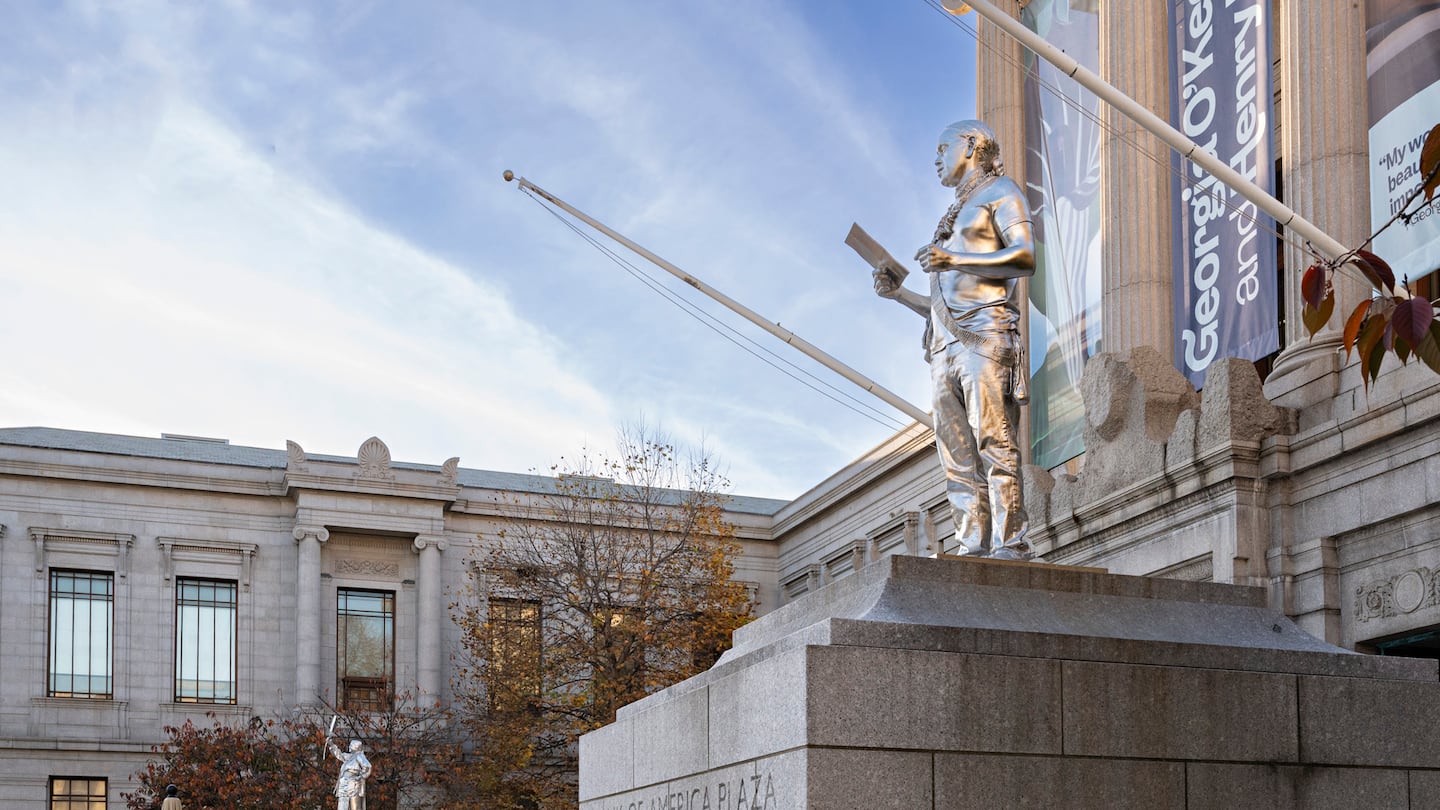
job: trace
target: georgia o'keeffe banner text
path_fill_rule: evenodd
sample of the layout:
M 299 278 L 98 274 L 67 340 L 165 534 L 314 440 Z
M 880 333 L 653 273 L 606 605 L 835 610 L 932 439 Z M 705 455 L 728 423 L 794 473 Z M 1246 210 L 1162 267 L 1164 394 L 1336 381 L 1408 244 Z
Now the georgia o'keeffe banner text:
M 1216 359 L 1235 356 L 1255 361 L 1279 349 L 1279 335 L 1276 248 L 1272 219 L 1202 169 L 1177 157 L 1174 187 L 1176 217 L 1174 305 L 1176 365 L 1197 387 L 1203 385 L 1206 368 Z M 1274 176 L 1271 63 L 1271 20 L 1268 0 L 1172 0 L 1172 118 L 1176 128 L 1242 175 L 1273 193 Z

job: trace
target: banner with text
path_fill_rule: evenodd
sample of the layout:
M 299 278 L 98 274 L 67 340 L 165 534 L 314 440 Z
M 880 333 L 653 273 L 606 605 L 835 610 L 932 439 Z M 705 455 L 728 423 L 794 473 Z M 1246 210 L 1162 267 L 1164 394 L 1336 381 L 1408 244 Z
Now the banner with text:
M 1440 123 L 1440 2 L 1416 0 L 1366 0 L 1371 216 L 1372 231 L 1378 231 L 1391 221 L 1422 182 L 1419 167 L 1420 149 L 1431 127 Z M 1398 278 L 1416 280 L 1440 267 L 1440 196 L 1426 205 L 1423 196 L 1408 207 L 1409 221 L 1397 221 L 1374 239 L 1371 250 L 1389 263 Z
M 1176 365 L 1198 387 L 1203 385 L 1207 367 L 1216 359 L 1235 356 L 1255 361 L 1279 349 L 1279 307 L 1273 220 L 1202 169 L 1177 157 L 1173 191 L 1179 224 L 1174 247 L 1175 267 L 1174 299 Z M 1172 121 L 1185 135 L 1245 177 L 1273 193 L 1274 162 L 1272 128 L 1271 21 L 1268 0 L 1172 0 Z

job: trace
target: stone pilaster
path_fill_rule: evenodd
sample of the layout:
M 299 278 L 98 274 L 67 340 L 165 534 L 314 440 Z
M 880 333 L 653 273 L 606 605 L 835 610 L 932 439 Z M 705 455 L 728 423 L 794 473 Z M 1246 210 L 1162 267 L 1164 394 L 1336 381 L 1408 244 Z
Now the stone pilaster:
M 1365 5 L 1347 0 L 1282 0 L 1276 4 L 1280 41 L 1280 122 L 1284 201 L 1292 209 L 1347 246 L 1356 246 L 1369 235 L 1368 142 L 1365 111 L 1366 103 Z M 1310 339 L 1301 321 L 1300 275 L 1314 259 L 1290 245 L 1285 246 L 1284 302 L 1286 349 L 1280 354 L 1266 389 L 1275 397 L 1309 380 L 1337 370 L 1341 361 L 1339 327 L 1343 315 L 1368 293 L 1366 284 L 1347 275 L 1336 277 L 1337 315 L 1327 329 Z
M 296 526 L 293 531 L 297 546 L 296 623 L 296 704 L 302 704 L 314 701 L 320 693 L 320 623 L 321 545 L 329 539 L 329 531 L 322 527 Z
M 1151 346 L 1167 359 L 1173 358 L 1173 231 L 1169 148 L 1126 116 L 1107 105 L 1101 107 L 1111 132 L 1105 136 L 1102 152 L 1102 279 L 1103 349 L 1108 352 L 1122 353 L 1141 346 Z M 1170 116 L 1170 77 L 1167 3 L 1100 4 L 1100 71 L 1103 78 L 1164 120 Z
M 441 554 L 447 546 L 441 537 L 421 536 L 414 539 L 413 546 L 419 557 L 417 584 L 417 688 L 422 698 L 437 696 L 442 689 L 440 632 L 443 618 L 443 584 L 441 580 Z

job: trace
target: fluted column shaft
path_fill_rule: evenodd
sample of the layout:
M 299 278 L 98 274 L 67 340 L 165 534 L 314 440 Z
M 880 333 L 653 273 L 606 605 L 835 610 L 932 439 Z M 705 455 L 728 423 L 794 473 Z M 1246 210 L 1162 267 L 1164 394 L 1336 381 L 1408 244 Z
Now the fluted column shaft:
M 441 647 L 440 634 L 443 616 L 443 585 L 441 581 L 441 553 L 446 545 L 441 538 L 421 536 L 415 539 L 413 545 L 419 556 L 417 584 L 417 688 L 422 698 L 437 696 L 441 690 Z
M 1103 350 L 1122 353 L 1143 345 L 1152 346 L 1168 359 L 1173 358 L 1173 232 L 1170 151 L 1159 139 L 1110 106 L 1102 104 L 1102 112 L 1111 130 L 1105 137 L 1102 153 L 1102 282 Z M 1164 120 L 1170 117 L 1170 77 L 1167 2 L 1100 4 L 1100 60 L 1102 77 Z
M 976 101 L 977 116 L 992 128 L 1002 147 L 1002 157 L 1008 174 L 1023 188 L 1025 183 L 1025 134 L 1023 48 L 1015 39 L 984 19 L 974 15 L 978 26 Z M 995 5 L 1019 20 L 1021 5 L 1019 0 L 998 0 Z
M 977 54 L 976 103 L 977 117 L 992 128 L 1001 146 L 1001 156 L 1008 174 L 1023 190 L 1026 186 L 1026 141 L 1024 99 L 1024 50 L 1018 41 L 978 15 L 972 15 L 976 20 L 978 37 Z M 1031 461 L 1031 434 L 1029 408 L 1021 409 L 1021 454 L 1024 464 Z M 1022 0 L 996 0 L 994 5 L 1016 19 L 1021 19 Z M 1021 310 L 1021 329 L 1026 336 L 1030 335 L 1028 305 Z M 1021 301 L 1029 301 L 1029 279 L 1019 282 Z
M 1280 39 L 1281 149 L 1285 203 L 1295 211 L 1347 246 L 1357 246 L 1369 235 L 1368 138 L 1365 115 L 1366 100 L 1365 5 L 1347 0 L 1281 0 L 1277 5 Z M 1287 346 L 1276 366 L 1277 375 L 1325 358 L 1333 362 L 1339 342 L 1337 318 L 1313 342 L 1305 331 L 1301 317 L 1300 275 L 1314 259 L 1294 246 L 1285 245 L 1284 305 Z M 1344 274 L 1336 277 L 1337 313 L 1346 313 L 1369 291 L 1366 283 Z
M 321 545 L 328 540 L 329 532 L 322 527 L 296 526 L 292 532 L 297 544 L 296 639 L 296 704 L 302 704 L 314 701 L 320 693 L 319 683 L 321 554 Z

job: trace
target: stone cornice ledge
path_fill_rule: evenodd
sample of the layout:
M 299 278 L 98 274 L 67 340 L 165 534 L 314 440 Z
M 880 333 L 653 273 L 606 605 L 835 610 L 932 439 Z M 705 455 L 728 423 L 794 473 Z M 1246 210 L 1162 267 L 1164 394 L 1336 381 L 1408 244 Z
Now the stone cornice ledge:
M 869 486 L 895 468 L 908 462 L 918 454 L 927 453 L 934 454 L 934 433 L 927 427 L 907 437 L 906 433 L 915 430 L 917 426 L 912 425 L 884 442 L 865 455 L 830 476 L 778 511 L 774 517 L 774 536 L 779 537 L 822 512 Z
M 1340 418 L 1305 428 L 1293 436 L 1276 437 L 1287 458 L 1283 466 L 1287 472 L 1326 464 L 1334 460 L 1336 447 L 1326 446 L 1338 443 L 1340 452 L 1355 453 L 1407 433 L 1422 438 L 1426 432 L 1418 429 L 1434 425 L 1440 418 L 1440 380 L 1419 390 L 1402 393 L 1383 403 L 1369 403 Z M 1428 369 L 1420 368 L 1424 373 L 1431 374 Z
M 223 466 L 224 475 L 206 475 L 181 472 L 107 468 L 82 464 L 9 460 L 0 460 L 0 475 L 71 480 L 99 483 L 108 483 L 246 495 L 279 496 L 285 495 L 286 487 L 279 470 L 266 468 L 258 475 L 237 477 L 237 471 L 257 469 L 227 465 Z M 178 465 L 193 466 L 207 466 L 197 462 L 174 462 Z
M 354 477 L 352 468 L 344 475 L 329 475 L 291 470 L 284 475 L 284 489 L 290 493 L 303 489 L 428 500 L 451 502 L 457 501 L 459 488 L 454 485 L 427 483 L 418 480 L 410 481 L 405 480 L 407 470 L 397 470 L 394 479 L 367 478 Z M 436 474 L 417 471 L 415 478 L 437 479 Z M 311 467 L 319 466 L 312 462 Z
M 1061 515 L 1047 514 L 1049 521 L 1032 523 L 1031 533 L 1037 542 L 1052 541 L 1069 529 L 1080 531 L 1075 540 L 1049 550 L 1062 554 L 1054 560 L 1060 562 L 1073 552 L 1104 543 L 1117 534 L 1143 530 L 1152 525 L 1158 525 L 1177 514 L 1201 507 L 1209 514 L 1227 511 L 1233 503 L 1227 498 L 1217 497 L 1237 492 L 1245 482 L 1259 482 L 1259 476 L 1241 474 L 1236 471 L 1232 455 L 1222 446 L 1208 452 L 1194 464 L 1188 464 L 1176 475 L 1154 475 L 1104 497 L 1075 506 Z

